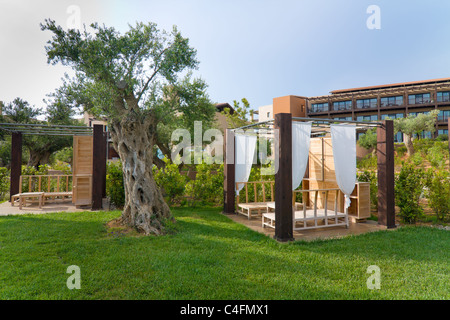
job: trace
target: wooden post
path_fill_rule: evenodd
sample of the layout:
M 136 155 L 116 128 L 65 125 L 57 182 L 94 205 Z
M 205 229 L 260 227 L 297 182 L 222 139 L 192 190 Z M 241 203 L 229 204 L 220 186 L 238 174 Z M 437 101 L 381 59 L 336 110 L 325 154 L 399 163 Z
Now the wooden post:
M 10 184 L 10 202 L 12 196 L 19 193 L 20 179 L 21 174 L 22 156 L 22 133 L 18 132 L 12 132 L 11 155 L 11 161 Z
M 234 131 L 227 129 L 225 135 L 224 158 L 224 207 L 223 214 L 236 214 L 235 205 L 235 142 L 234 144 L 235 138 Z
M 378 224 L 390 228 L 395 228 L 395 217 L 394 170 L 394 124 L 392 120 L 385 120 L 381 126 L 377 130 L 377 147 L 378 169 Z
M 104 177 L 106 173 L 106 149 L 103 129 L 103 125 L 94 125 L 93 134 L 93 156 L 92 191 L 92 210 L 101 210 L 103 206 L 102 204 L 103 196 L 104 182 Z
M 102 197 L 105 198 L 106 196 L 106 182 L 107 168 L 106 163 L 107 165 L 108 153 L 108 132 L 104 132 L 103 135 L 104 135 L 103 140 L 103 149 L 102 147 L 103 152 L 104 152 L 102 156 L 105 160 L 105 164 L 103 168 L 102 177 Z
M 274 238 L 278 241 L 284 242 L 294 240 L 293 235 L 293 224 L 292 185 L 292 115 L 288 113 L 280 113 L 275 115 L 274 127 L 279 133 L 279 138 L 278 149 L 275 156 L 278 156 L 278 170 L 275 175 L 275 234 Z

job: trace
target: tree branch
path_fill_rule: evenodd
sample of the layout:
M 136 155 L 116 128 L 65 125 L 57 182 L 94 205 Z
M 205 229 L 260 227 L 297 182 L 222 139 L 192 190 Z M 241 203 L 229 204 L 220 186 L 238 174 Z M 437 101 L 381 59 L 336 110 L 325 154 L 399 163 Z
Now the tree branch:
M 140 93 L 137 99 L 137 101 L 138 103 L 147 89 L 150 83 L 157 74 L 159 72 L 160 68 L 157 68 L 147 81 Z
M 153 73 L 149 78 L 141 91 L 137 99 L 137 102 L 139 102 L 141 98 L 147 89 L 150 83 L 160 70 L 161 69 L 161 65 L 158 66 L 160 67 L 156 67 Z M 161 58 L 164 53 L 173 46 L 173 44 L 163 50 L 161 52 L 154 61 L 156 60 L 157 61 Z
M 165 146 L 162 142 L 158 141 L 157 140 L 156 145 L 166 157 L 168 157 L 169 160 L 171 156 L 171 152 L 169 148 Z
M 165 167 L 165 162 L 160 159 L 156 156 L 154 156 L 153 159 L 153 163 L 160 169 L 166 168 Z

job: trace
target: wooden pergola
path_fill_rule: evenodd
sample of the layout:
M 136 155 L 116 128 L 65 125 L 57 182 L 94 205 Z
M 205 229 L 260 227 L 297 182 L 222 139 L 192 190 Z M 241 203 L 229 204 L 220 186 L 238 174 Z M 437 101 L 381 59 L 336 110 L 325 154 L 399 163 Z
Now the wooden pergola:
M 334 101 L 338 101 L 348 99 L 350 100 L 355 99 L 373 97 L 377 97 L 381 94 L 386 95 L 402 95 L 406 93 L 406 89 L 410 93 L 436 92 L 438 91 L 445 90 L 450 91 L 450 81 L 446 81 L 441 83 L 420 84 L 398 85 L 392 85 L 392 87 L 387 86 L 383 86 L 383 88 L 361 88 L 360 90 L 348 92 L 344 92 L 347 90 L 337 90 L 331 95 L 311 97 L 309 98 L 311 103 Z
M 108 132 L 104 132 L 103 125 L 95 125 L 92 127 L 60 125 L 30 124 L 4 123 L 0 123 L 0 129 L 10 133 L 12 137 L 11 150 L 10 196 L 19 193 L 19 186 L 21 173 L 22 155 L 22 143 L 23 135 L 71 136 L 93 136 L 93 153 L 92 158 L 93 162 L 92 179 L 92 210 L 100 210 L 102 207 L 102 200 L 106 195 L 106 177 L 107 143 Z
M 269 121 L 251 125 L 236 129 L 230 129 L 226 130 L 225 145 L 224 186 L 224 214 L 236 214 L 235 185 L 235 165 L 234 160 L 235 148 L 234 144 L 235 130 L 270 124 L 274 130 L 278 130 L 279 134 L 278 150 L 275 150 L 275 155 L 278 159 L 278 170 L 275 176 L 275 234 L 274 238 L 281 242 L 293 240 L 293 205 L 292 198 L 293 194 L 292 185 L 292 121 L 310 121 L 321 126 L 328 126 L 332 123 L 345 123 L 354 124 L 361 128 L 377 127 L 378 185 L 378 224 L 390 228 L 395 228 L 394 167 L 394 124 L 392 120 L 385 120 L 381 122 L 340 121 L 332 119 L 295 118 L 289 113 L 280 113 L 275 115 L 274 121 Z

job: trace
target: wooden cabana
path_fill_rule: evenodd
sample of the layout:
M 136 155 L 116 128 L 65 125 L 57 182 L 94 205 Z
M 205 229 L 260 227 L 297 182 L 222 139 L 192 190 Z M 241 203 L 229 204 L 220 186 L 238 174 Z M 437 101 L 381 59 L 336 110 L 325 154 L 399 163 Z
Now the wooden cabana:
M 77 206 L 90 205 L 92 210 L 100 210 L 102 206 L 102 201 L 106 194 L 107 133 L 102 125 L 94 125 L 93 127 L 58 125 L 0 123 L 0 129 L 12 134 L 11 153 L 10 198 L 12 205 L 16 199 L 21 207 L 26 198 L 37 198 L 41 207 L 49 199 L 62 199 L 71 197 L 73 203 Z M 41 176 L 21 176 L 22 154 L 22 135 L 74 136 L 74 155 L 72 176 L 67 175 Z M 24 182 L 30 186 L 26 195 L 22 191 L 22 185 Z M 50 189 L 52 179 L 56 180 L 56 188 Z M 31 190 L 32 184 L 36 190 Z M 46 183 L 44 188 L 42 182 Z
M 352 194 L 345 197 L 351 198 L 351 206 L 344 205 L 344 195 L 336 184 L 330 144 L 330 140 L 326 135 L 333 124 L 347 124 L 354 125 L 359 132 L 372 128 L 377 128 L 378 182 L 378 224 L 390 228 L 395 228 L 394 173 L 394 128 L 392 119 L 381 122 L 364 122 L 292 117 L 290 113 L 275 114 L 275 120 L 254 124 L 240 128 L 227 130 L 225 139 L 224 214 L 233 214 L 240 211 L 247 206 L 254 210 L 256 214 L 262 213 L 262 225 L 276 228 L 274 238 L 280 241 L 292 241 L 294 230 L 335 226 L 348 226 L 348 211 L 351 211 L 356 219 L 368 217 L 359 213 L 364 205 L 368 208 L 370 199 L 368 183 L 357 183 Z M 244 184 L 246 202 L 240 201 L 236 193 L 237 186 L 242 181 L 235 181 L 235 131 L 252 129 L 255 133 L 259 130 L 272 130 L 278 132 L 278 142 L 275 149 L 275 156 L 278 163 L 278 169 L 275 175 L 275 180 L 271 186 L 271 199 L 256 199 L 256 182 L 252 181 Z M 293 142 L 292 132 L 293 122 L 312 122 L 311 141 L 308 168 L 299 190 L 293 190 L 292 180 L 293 170 Z M 248 203 L 248 194 L 254 192 L 255 204 Z M 302 193 L 302 204 L 296 203 L 296 193 Z M 247 217 L 252 218 L 251 209 Z M 320 219 L 324 222 L 319 224 Z

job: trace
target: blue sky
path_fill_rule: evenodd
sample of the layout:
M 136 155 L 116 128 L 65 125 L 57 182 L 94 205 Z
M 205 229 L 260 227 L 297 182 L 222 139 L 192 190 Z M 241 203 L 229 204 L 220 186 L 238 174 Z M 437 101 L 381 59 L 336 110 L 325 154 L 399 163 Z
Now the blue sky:
M 309 96 L 328 94 L 331 90 L 390 83 L 450 77 L 450 1 L 442 0 L 425 1 L 411 0 L 370 1 L 360 0 L 305 0 L 301 1 L 235 0 L 156 0 L 152 1 L 134 0 L 48 1 L 0 0 L 0 100 L 7 102 L 19 96 L 38 106 L 43 106 L 42 99 L 59 85 L 65 68 L 46 65 L 44 46 L 51 34 L 40 31 L 38 23 L 49 17 L 63 25 L 69 17 L 67 7 L 74 4 L 79 6 L 82 23 L 97 21 L 124 31 L 137 21 L 155 21 L 160 28 L 168 30 L 175 24 L 197 50 L 200 66 L 195 75 L 203 78 L 209 86 L 208 93 L 213 102 L 230 102 L 246 97 L 254 108 L 272 103 L 272 98 L 291 94 Z M 378 5 L 381 11 L 381 30 L 367 29 L 366 22 L 370 15 L 366 11 L 370 5 Z

